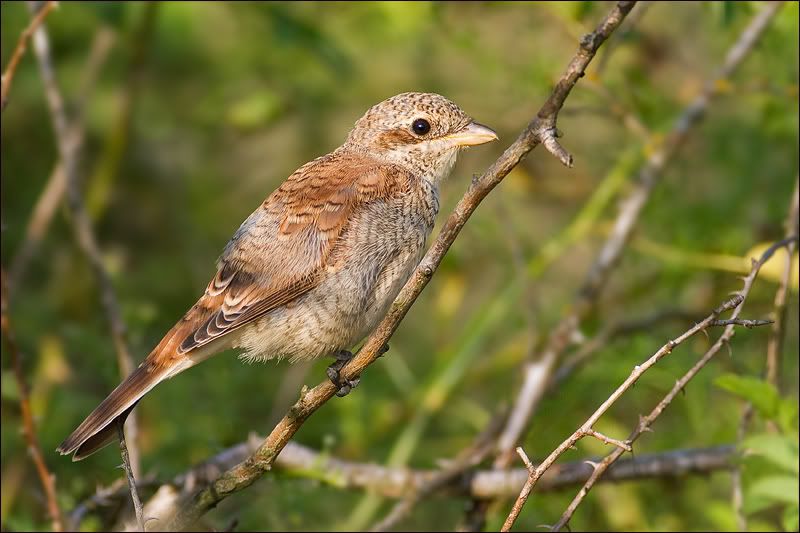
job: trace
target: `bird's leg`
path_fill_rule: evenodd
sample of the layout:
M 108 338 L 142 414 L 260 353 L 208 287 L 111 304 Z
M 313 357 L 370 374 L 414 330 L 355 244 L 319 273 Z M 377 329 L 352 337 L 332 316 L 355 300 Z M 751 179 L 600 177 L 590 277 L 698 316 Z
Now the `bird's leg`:
M 346 396 L 354 388 L 360 383 L 360 377 L 350 380 L 341 381 L 340 370 L 355 356 L 352 352 L 345 350 L 340 350 L 331 355 L 335 358 L 335 362 L 327 367 L 326 373 L 332 383 L 339 388 L 336 394 L 340 397 Z M 378 357 L 382 356 L 390 349 L 388 343 L 382 346 L 378 353 Z
M 337 360 L 327 367 L 326 373 L 330 380 L 338 389 L 336 395 L 340 397 L 346 396 L 354 388 L 359 384 L 360 378 L 358 377 L 352 380 L 342 380 L 340 374 L 341 369 L 353 358 L 352 352 L 345 350 L 340 350 L 331 355 Z

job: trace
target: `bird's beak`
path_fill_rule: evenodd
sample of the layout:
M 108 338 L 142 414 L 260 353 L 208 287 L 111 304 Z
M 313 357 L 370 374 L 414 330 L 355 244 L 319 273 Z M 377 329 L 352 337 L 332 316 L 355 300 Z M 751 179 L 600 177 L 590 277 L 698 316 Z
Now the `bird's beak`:
M 488 127 L 476 122 L 471 122 L 466 127 L 455 133 L 448 135 L 447 138 L 457 146 L 462 147 L 472 146 L 484 144 L 498 139 L 496 132 Z

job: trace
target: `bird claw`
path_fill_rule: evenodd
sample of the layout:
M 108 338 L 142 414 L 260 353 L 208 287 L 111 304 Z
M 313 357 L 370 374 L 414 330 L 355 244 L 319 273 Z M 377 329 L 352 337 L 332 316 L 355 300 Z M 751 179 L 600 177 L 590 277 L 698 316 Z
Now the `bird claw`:
M 341 397 L 345 396 L 360 383 L 360 377 L 350 380 L 342 380 L 340 373 L 341 369 L 353 358 L 353 354 L 345 350 L 340 350 L 332 355 L 337 360 L 326 368 L 326 373 L 329 379 L 338 389 L 336 396 Z

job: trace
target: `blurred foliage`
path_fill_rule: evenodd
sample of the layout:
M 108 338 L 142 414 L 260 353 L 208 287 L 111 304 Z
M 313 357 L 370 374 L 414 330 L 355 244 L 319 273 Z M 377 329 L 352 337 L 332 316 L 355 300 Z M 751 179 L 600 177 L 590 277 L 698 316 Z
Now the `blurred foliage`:
M 86 138 L 82 166 L 88 202 L 129 329 L 132 350 L 140 360 L 204 289 L 221 248 L 240 223 L 295 167 L 336 147 L 366 107 L 405 90 L 439 91 L 499 132 L 502 141 L 465 153 L 442 192 L 442 214 L 453 206 L 475 174 L 486 168 L 529 121 L 586 32 L 608 11 L 609 3 L 468 2 L 462 3 L 63 3 L 47 19 L 54 57 L 70 110 L 86 100 Z M 296 440 L 352 460 L 429 467 L 467 447 L 501 405 L 511 402 L 528 349 L 543 338 L 568 306 L 616 212 L 616 199 L 626 191 L 633 171 L 709 77 L 759 5 L 749 2 L 650 4 L 637 26 L 624 28 L 607 44 L 568 101 L 558 124 L 577 165 L 566 169 L 539 149 L 508 176 L 475 213 L 393 339 L 391 352 L 368 370 L 356 393 L 330 402 L 303 426 Z M 704 314 L 741 285 L 736 273 L 747 271 L 749 250 L 782 237 L 782 226 L 798 166 L 798 4 L 789 2 L 692 134 L 653 195 L 629 249 L 582 333 L 590 336 L 609 322 L 677 306 Z M 77 464 L 51 451 L 118 382 L 116 360 L 89 265 L 74 244 L 66 211 L 61 209 L 15 291 L 12 310 L 47 462 L 55 474 L 62 507 L 67 510 L 120 475 L 113 447 Z M 635 447 L 639 453 L 734 442 L 744 398 L 755 401 L 760 413 L 750 439 L 745 480 L 752 530 L 797 529 L 797 447 L 797 414 L 779 414 L 798 402 L 798 324 L 796 287 L 790 298 L 779 391 L 753 394 L 763 370 L 767 328 L 740 331 L 733 340 L 731 357 L 720 357 L 699 375 Z M 138 406 L 143 469 L 165 479 L 275 423 L 302 387 L 323 380 L 326 361 L 290 368 L 286 363 L 245 366 L 228 353 L 158 388 Z M 735 528 L 728 472 L 708 476 L 597 486 L 571 521 L 573 530 L 730 530 Z M 56 148 L 35 62 L 29 50 L 19 67 L 2 120 L 2 263 L 7 269 L 19 249 L 29 215 L 56 162 Z M 389 507 L 390 502 L 277 471 L 207 515 L 206 527 L 221 529 L 237 517 L 240 530 L 365 527 Z M 637 364 L 689 324 L 669 322 L 612 342 L 543 401 L 524 446 L 531 457 L 543 457 L 577 427 Z M 2 529 L 48 529 L 41 492 L 20 433 L 16 388 L 5 352 L 2 359 Z M 621 438 L 711 342 L 700 336 L 660 363 L 602 419 L 599 430 Z M 439 497 L 421 503 L 402 527 L 450 531 L 462 516 L 464 500 Z M 575 492 L 535 495 L 516 526 L 522 531 L 555 520 Z M 90 94 L 81 93 L 89 51 L 100 29 L 114 33 L 113 47 Z M 2 62 L 5 66 L 28 17 L 24 4 L 2 1 Z M 771 311 L 776 275 L 758 280 L 744 312 L 748 318 L 765 317 Z M 609 450 L 587 439 L 562 459 L 575 460 Z M 654 136 L 626 127 L 619 110 L 637 117 Z M 512 502 L 503 502 L 487 525 L 497 529 Z M 785 433 L 764 434 L 769 419 L 778 420 Z M 101 516 L 83 521 L 85 531 L 103 528 Z

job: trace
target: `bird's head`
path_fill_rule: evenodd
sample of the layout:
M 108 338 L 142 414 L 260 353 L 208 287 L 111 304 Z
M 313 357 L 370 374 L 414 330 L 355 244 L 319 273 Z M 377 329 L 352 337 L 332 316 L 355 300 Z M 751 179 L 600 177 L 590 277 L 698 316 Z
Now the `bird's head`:
M 460 148 L 482 144 L 498 139 L 496 133 L 491 129 L 475 122 L 457 105 L 443 96 L 433 93 L 407 92 L 392 97 L 371 107 L 354 125 L 343 148 L 361 152 L 388 163 L 399 164 L 418 172 L 436 182 L 450 172 Z

